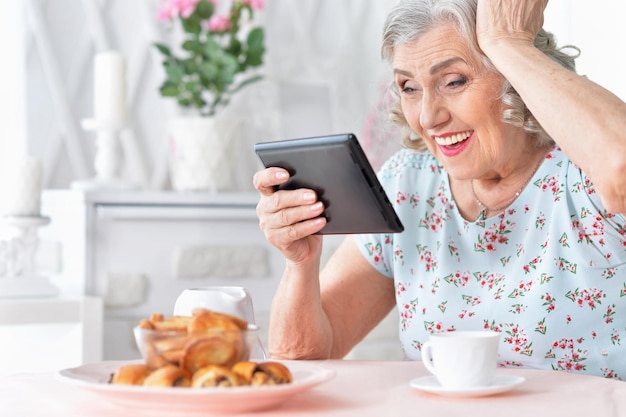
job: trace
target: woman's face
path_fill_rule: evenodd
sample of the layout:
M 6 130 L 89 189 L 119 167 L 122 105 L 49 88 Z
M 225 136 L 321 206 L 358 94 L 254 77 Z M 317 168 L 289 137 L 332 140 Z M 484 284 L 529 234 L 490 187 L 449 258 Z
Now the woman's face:
M 511 168 L 521 148 L 527 143 L 523 130 L 502 121 L 503 106 L 500 95 L 504 80 L 502 76 L 486 69 L 478 55 L 474 53 L 466 40 L 462 38 L 452 25 L 446 25 L 431 30 L 414 42 L 397 47 L 394 55 L 393 66 L 395 81 L 400 92 L 402 111 L 411 128 L 422 137 L 430 151 L 443 163 L 452 178 L 461 179 L 504 176 Z

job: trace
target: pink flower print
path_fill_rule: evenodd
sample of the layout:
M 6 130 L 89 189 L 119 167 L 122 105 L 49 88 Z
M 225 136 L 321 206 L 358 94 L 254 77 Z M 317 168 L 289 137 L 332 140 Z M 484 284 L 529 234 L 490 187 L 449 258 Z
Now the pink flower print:
M 605 367 L 606 368 L 601 368 L 601 371 L 603 375 L 603 377 L 610 379 L 612 379 L 621 380 L 621 379 L 614 370 L 610 369 Z
M 620 332 L 616 329 L 613 329 L 612 332 L 611 339 L 611 343 L 614 345 L 621 345 L 621 339 L 619 333 Z
M 477 241 L 474 245 L 474 250 L 478 252 L 493 252 L 497 250 L 498 245 L 503 245 L 508 244 L 508 235 L 512 232 L 516 225 L 508 220 L 504 220 L 504 215 L 500 215 L 500 223 L 495 223 L 483 232 L 483 234 L 477 237 Z
M 467 316 L 469 318 L 473 317 L 475 314 L 474 312 L 466 310 L 467 309 L 462 309 L 458 316 L 460 319 L 464 319 Z
M 418 304 L 418 298 L 416 298 L 404 303 L 400 312 L 400 316 L 401 330 L 404 331 L 408 329 L 415 313 L 416 313 Z
M 494 295 L 494 299 L 500 299 L 501 295 L 504 290 L 503 282 L 505 277 L 501 274 L 497 274 L 491 273 L 488 274 L 477 272 L 473 275 L 479 283 L 482 288 L 486 288 L 490 291 L 495 290 Z
M 400 265 L 404 265 L 404 260 L 403 251 L 401 250 L 399 245 L 396 245 L 396 247 L 394 250 L 394 258 Z
M 452 284 L 458 288 L 459 286 L 463 287 L 467 285 L 469 281 L 471 273 L 468 271 L 465 272 L 457 271 L 454 273 L 444 277 L 444 281 L 449 282 L 447 283 Z
M 385 270 L 389 270 L 388 266 L 384 263 L 384 259 L 382 255 L 382 248 L 381 244 L 369 242 L 364 245 L 372 262 L 376 264 L 382 264 Z
M 566 233 L 564 232 L 561 237 L 560 236 L 559 243 L 560 243 L 562 247 L 570 247 L 570 246 L 568 242 L 568 237 Z
M 545 325 L 545 316 L 538 324 L 536 328 L 535 327 L 535 332 L 545 335 L 547 329 Z
M 585 178 L 584 183 L 585 191 L 586 189 L 587 194 L 591 195 L 595 193 L 595 190 L 593 184 L 589 178 Z
M 620 290 L 620 297 L 622 297 L 626 296 L 626 283 L 624 283 L 624 287 Z
M 400 206 L 403 202 L 407 200 L 407 196 L 405 193 L 401 192 L 397 192 L 396 199 L 396 203 Z
M 523 282 L 525 281 L 520 281 L 520 282 L 516 288 L 508 295 L 508 298 L 517 298 L 523 296 L 529 291 L 531 290 L 533 281 L 532 283 L 532 281 Z
M 595 288 L 585 289 L 581 290 L 577 288 L 578 289 L 568 291 L 565 296 L 569 299 L 575 303 L 580 307 L 589 306 L 593 311 L 597 306 L 597 304 L 601 304 L 601 299 L 606 296 L 603 291 Z
M 538 216 L 535 222 L 535 228 L 539 230 L 542 230 L 546 223 L 545 213 L 541 213 L 539 217 Z
M 437 267 L 437 260 L 433 253 L 424 246 L 422 245 L 417 245 L 416 247 L 419 255 L 418 258 L 419 262 L 424 265 L 426 271 L 429 272 Z
M 527 307 L 525 305 L 521 304 L 513 304 L 509 310 L 509 312 L 513 313 L 514 314 L 520 314 L 526 311 Z
M 468 295 L 462 295 L 462 298 L 463 300 L 467 305 L 474 306 L 481 304 L 481 302 L 480 297 Z
M 553 296 L 549 293 L 545 293 L 547 294 L 541 296 L 541 299 L 544 300 L 543 306 L 546 306 L 546 309 L 548 313 L 549 313 L 555 310 L 555 300 Z
M 577 264 L 571 262 L 564 258 L 560 257 L 555 259 L 555 264 L 559 269 L 560 270 L 566 272 L 570 272 L 574 274 L 576 274 L 577 266 Z
M 552 365 L 553 370 L 576 371 L 581 371 L 586 370 L 586 366 L 584 364 L 588 351 L 576 346 L 582 344 L 583 340 L 582 338 L 578 339 L 575 343 L 573 339 L 564 338 L 553 342 L 552 348 L 546 353 L 545 357 L 549 359 L 558 359 Z
M 554 277 L 552 276 L 547 275 L 546 273 L 542 273 L 540 276 L 540 283 L 541 285 L 549 283 Z
M 396 286 L 396 292 L 397 296 L 401 296 L 402 294 L 403 293 L 407 291 L 407 287 L 411 285 L 410 283 L 406 284 L 403 284 L 405 283 L 399 281 Z
M 532 356 L 533 352 L 532 347 L 532 342 L 529 342 L 528 338 L 525 333 L 524 329 L 519 328 L 519 326 L 515 324 L 509 324 L 505 330 L 503 337 L 503 341 L 510 346 L 513 352 L 528 356 Z
M 566 323 L 569 324 L 572 322 L 572 318 L 571 315 L 567 315 L 566 318 Z
M 490 331 L 500 332 L 501 330 L 501 326 L 496 324 L 494 319 L 490 324 L 488 321 L 489 320 L 484 320 L 483 324 L 483 328 L 486 330 L 492 330 Z
M 439 283 L 440 279 L 439 278 L 435 278 L 432 284 L 431 291 L 432 294 L 434 295 L 439 287 Z
M 523 266 L 523 269 L 525 273 L 526 274 L 530 273 L 531 267 L 534 271 L 535 270 L 537 269 L 537 265 L 541 263 L 542 262 L 542 258 L 540 257 L 535 257 L 527 264 Z
M 425 329 L 430 333 L 437 332 L 441 332 L 443 329 L 443 324 L 440 322 L 424 322 Z M 450 331 L 450 329 L 447 330 Z
M 448 244 L 448 249 L 451 256 L 455 257 L 457 261 L 460 261 L 459 253 L 454 241 L 451 238 Z
M 603 316 L 605 323 L 608 324 L 613 322 L 613 317 L 615 313 L 615 310 L 614 310 L 616 306 L 617 305 L 613 304 L 609 306 L 608 306 L 604 315 Z

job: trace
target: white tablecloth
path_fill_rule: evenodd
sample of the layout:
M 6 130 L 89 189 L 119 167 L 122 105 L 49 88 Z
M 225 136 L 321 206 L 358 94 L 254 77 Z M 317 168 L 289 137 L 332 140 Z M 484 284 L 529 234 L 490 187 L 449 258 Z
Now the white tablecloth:
M 336 374 L 333 379 L 291 398 L 277 408 L 268 411 L 242 414 L 252 416 L 351 416 L 433 416 L 530 417 L 549 416 L 626 417 L 626 383 L 602 378 L 549 371 L 500 369 L 501 373 L 525 376 L 526 382 L 510 392 L 482 398 L 448 398 L 420 392 L 409 385 L 410 381 L 417 377 L 429 375 L 420 362 L 352 361 L 314 361 L 317 366 L 334 370 Z M 100 395 L 56 379 L 54 372 L 38 374 L 18 374 L 0 378 L 0 415 L 18 417 L 129 416 L 151 416 L 163 414 L 149 408 L 132 410 L 109 403 Z

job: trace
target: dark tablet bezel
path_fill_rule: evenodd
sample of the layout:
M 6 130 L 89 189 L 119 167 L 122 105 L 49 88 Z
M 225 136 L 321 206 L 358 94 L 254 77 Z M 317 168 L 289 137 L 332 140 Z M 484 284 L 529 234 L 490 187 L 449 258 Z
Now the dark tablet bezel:
M 353 133 L 322 136 L 259 143 L 255 144 L 255 151 L 265 167 L 281 167 L 287 169 L 291 176 L 290 180 L 278 188 L 284 189 L 310 188 L 317 192 L 320 200 L 324 202 L 326 208 L 323 215 L 328 219 L 328 223 L 319 233 L 324 234 L 396 233 L 402 232 L 404 228 L 357 139 Z

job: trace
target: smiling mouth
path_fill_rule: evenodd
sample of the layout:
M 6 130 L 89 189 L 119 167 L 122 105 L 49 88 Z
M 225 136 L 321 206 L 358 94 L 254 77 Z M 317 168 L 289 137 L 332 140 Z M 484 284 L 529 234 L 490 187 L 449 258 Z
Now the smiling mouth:
M 466 131 L 462 132 L 456 134 L 444 137 L 433 136 L 437 144 L 441 146 L 451 146 L 459 143 L 464 141 L 470 137 L 473 131 Z

